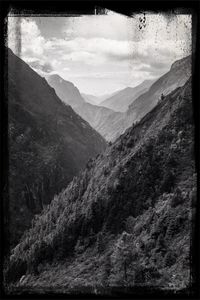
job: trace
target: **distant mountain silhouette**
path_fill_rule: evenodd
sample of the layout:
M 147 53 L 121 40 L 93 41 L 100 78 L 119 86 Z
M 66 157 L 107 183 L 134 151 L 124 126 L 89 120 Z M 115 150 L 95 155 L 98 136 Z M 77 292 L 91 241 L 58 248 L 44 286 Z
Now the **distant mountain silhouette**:
M 100 99 L 96 96 L 91 95 L 87 94 L 81 93 L 81 95 L 87 103 L 93 104 L 94 105 L 98 105 L 101 101 L 101 99 Z
M 96 96 L 88 94 L 82 93 L 81 94 L 85 101 L 91 104 L 96 105 L 100 105 L 101 107 L 101 101 L 102 103 L 105 99 L 109 98 L 118 92 L 119 91 L 115 91 L 115 92 L 109 94 L 99 95 L 101 96 Z
M 43 209 L 45 205 L 49 204 L 54 195 L 60 192 L 85 165 L 90 158 L 95 156 L 105 149 L 106 144 L 104 139 L 85 121 L 80 116 L 74 112 L 72 108 L 61 101 L 45 79 L 41 77 L 34 71 L 21 59 L 14 55 L 12 51 L 8 49 L 8 77 L 9 141 L 9 184 L 10 236 L 11 246 L 20 240 L 19 239 L 22 234 L 31 224 L 32 217 Z M 73 96 L 69 92 L 69 98 Z M 74 87 L 75 92 L 78 93 Z
M 134 100 L 142 94 L 146 92 L 150 87 L 155 80 L 146 80 L 137 86 L 133 88 L 132 87 L 128 87 L 116 93 L 99 104 L 101 105 L 111 109 L 118 112 L 125 112 L 128 108 L 130 104 L 134 102 Z
M 115 112 L 108 108 L 88 103 L 84 100 L 78 89 L 70 82 L 63 79 L 58 75 L 52 75 L 47 78 L 49 83 L 55 90 L 60 99 L 64 102 L 68 104 L 85 120 L 96 130 L 106 139 L 109 140 L 109 132 L 106 126 L 107 120 L 113 120 L 113 123 L 117 119 L 118 121 L 118 113 Z

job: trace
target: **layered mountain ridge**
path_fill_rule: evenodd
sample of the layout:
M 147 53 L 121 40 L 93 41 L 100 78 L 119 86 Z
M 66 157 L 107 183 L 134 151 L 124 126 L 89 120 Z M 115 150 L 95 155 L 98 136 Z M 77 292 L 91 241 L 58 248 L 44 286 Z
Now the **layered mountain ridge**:
M 116 93 L 112 96 L 100 103 L 100 105 L 104 106 L 118 112 L 126 112 L 130 104 L 134 102 L 134 100 L 142 94 L 146 92 L 150 87 L 155 80 L 145 80 L 140 84 L 133 88 L 134 87 L 128 87 Z
M 105 125 L 110 140 L 113 141 L 123 133 L 128 128 L 134 123 L 139 121 L 146 114 L 155 107 L 163 95 L 165 96 L 171 92 L 175 89 L 184 85 L 191 75 L 191 56 L 188 56 L 175 62 L 167 73 L 162 76 L 152 84 L 148 91 L 142 94 L 131 103 L 128 109 L 125 113 L 120 113 L 113 123 L 113 119 L 108 119 Z
M 85 101 L 91 104 L 96 105 L 100 105 L 100 103 L 104 101 L 106 99 L 110 97 L 116 93 L 118 92 L 114 92 L 110 94 L 99 95 L 101 96 L 96 96 L 88 94 L 82 93 L 81 94 Z
M 163 95 L 166 95 L 178 87 L 183 86 L 189 78 L 191 74 L 191 56 L 188 56 L 173 63 L 169 71 L 165 74 L 155 81 L 150 80 L 146 80 L 142 83 L 134 88 L 129 87 L 116 93 L 109 98 L 100 103 L 99 106 L 84 102 L 84 100 L 80 93 L 73 105 L 73 101 L 69 102 L 67 98 L 68 88 L 70 84 L 66 82 L 65 91 L 64 88 L 64 84 L 61 88 L 60 83 L 65 82 L 65 81 L 57 76 L 53 83 L 49 81 L 49 82 L 55 89 L 58 95 L 65 102 L 71 105 L 77 113 L 87 121 L 108 141 L 114 141 L 128 128 L 134 123 L 138 121 L 156 105 Z
M 193 143 L 194 131 L 191 90 L 191 79 L 185 85 L 174 90 L 161 101 L 135 125 L 130 128 L 102 153 L 95 160 L 91 160 L 86 169 L 70 183 L 66 190 L 59 194 L 34 222 L 31 229 L 25 233 L 21 242 L 13 251 L 6 273 L 6 280 L 15 282 L 15 289 L 31 290 L 40 292 L 44 290 L 75 293 L 84 289 L 92 293 L 106 293 L 116 287 L 129 288 L 143 284 L 150 287 L 179 290 L 189 287 L 190 281 L 190 253 L 191 207 L 196 202 L 196 180 Z
M 118 113 L 115 112 L 108 108 L 88 103 L 84 100 L 77 88 L 75 88 L 73 84 L 63 79 L 58 75 L 52 75 L 47 78 L 49 83 L 55 90 L 57 94 L 63 102 L 68 104 L 85 120 L 96 130 L 106 139 L 109 140 L 109 131 L 106 125 L 108 119 L 113 120 L 118 119 Z M 71 96 L 69 98 L 68 94 Z
M 188 79 L 190 78 L 191 74 L 191 55 L 177 61 L 173 63 L 169 71 L 158 79 L 150 88 L 149 91 L 137 98 L 129 107 L 127 113 L 130 117 L 131 114 L 135 116 L 134 121 L 141 119 L 144 115 L 154 107 L 160 99 L 162 94 L 165 96 L 178 87 L 183 86 Z

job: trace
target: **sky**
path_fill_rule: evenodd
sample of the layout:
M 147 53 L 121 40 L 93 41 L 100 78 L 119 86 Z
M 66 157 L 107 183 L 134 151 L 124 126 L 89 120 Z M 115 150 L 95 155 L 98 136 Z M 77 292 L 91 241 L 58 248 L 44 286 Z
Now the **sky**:
M 191 16 L 182 14 L 176 15 L 154 14 L 148 13 L 134 14 L 131 18 L 108 10 L 106 15 L 90 15 L 67 17 L 51 17 L 33 16 L 27 17 L 10 15 L 8 18 L 8 46 L 13 52 L 27 63 L 37 72 L 44 77 L 54 74 L 58 74 L 63 78 L 74 83 L 82 93 L 90 94 L 99 96 L 100 95 L 111 93 L 129 86 L 133 87 L 148 79 L 155 79 L 167 72 L 174 61 L 191 54 Z

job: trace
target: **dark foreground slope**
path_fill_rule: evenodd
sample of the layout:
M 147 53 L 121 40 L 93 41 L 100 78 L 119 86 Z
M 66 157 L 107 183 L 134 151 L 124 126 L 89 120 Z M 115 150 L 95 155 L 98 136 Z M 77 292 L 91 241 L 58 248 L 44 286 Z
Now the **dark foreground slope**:
M 9 265 L 5 273 L 6 281 L 15 283 L 9 286 L 11 292 L 26 291 L 81 292 L 105 293 L 117 287 L 132 287 L 140 285 L 176 290 L 188 287 L 190 282 L 190 251 L 192 208 L 195 204 L 196 190 L 196 180 L 193 147 L 193 139 L 194 133 L 191 92 L 191 83 L 189 80 L 184 87 L 176 89 L 161 102 L 136 125 L 131 128 L 112 145 L 107 148 L 104 154 L 89 163 L 80 176 L 74 179 L 65 190 L 56 197 L 40 216 L 36 218 L 31 229 L 24 235 L 21 243 L 13 250 Z
M 82 119 L 73 111 L 71 107 L 64 104 L 57 96 L 54 90 L 48 84 L 45 79 L 42 78 L 25 63 L 8 50 L 8 80 L 9 124 L 9 179 L 10 239 L 11 245 L 16 244 L 24 230 L 30 226 L 33 215 L 40 212 L 43 207 L 48 204 L 56 193 L 60 192 L 85 165 L 90 157 L 95 156 L 103 150 L 106 145 L 104 139 Z

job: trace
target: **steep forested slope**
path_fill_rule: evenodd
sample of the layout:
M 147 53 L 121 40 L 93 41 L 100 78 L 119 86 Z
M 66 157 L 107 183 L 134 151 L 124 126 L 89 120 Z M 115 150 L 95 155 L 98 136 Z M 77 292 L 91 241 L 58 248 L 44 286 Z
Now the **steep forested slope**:
M 135 87 L 128 87 L 116 93 L 107 99 L 100 103 L 100 105 L 111 109 L 118 112 L 126 112 L 130 104 L 134 102 L 134 100 L 140 96 L 140 95 L 145 93 L 150 87 L 153 83 L 153 80 L 146 80 L 142 82 L 142 83 Z
M 196 191 L 196 181 L 193 143 L 194 130 L 191 91 L 191 84 L 189 80 L 184 87 L 177 89 L 167 96 L 136 125 L 130 128 L 114 143 L 107 148 L 104 154 L 89 162 L 86 169 L 70 183 L 68 187 L 54 199 L 41 215 L 36 218 L 30 230 L 26 232 L 21 243 L 13 250 L 9 265 L 6 271 L 6 280 L 14 282 L 13 290 L 19 289 L 39 291 L 76 292 L 81 292 L 85 291 L 105 293 L 116 287 L 132 287 L 140 285 L 176 290 L 188 287 L 190 283 L 190 250 L 192 207 L 195 207 Z
M 104 139 L 82 119 L 73 111 L 71 107 L 64 104 L 57 96 L 54 91 L 48 84 L 44 78 L 42 78 L 20 59 L 13 54 L 12 51 L 8 50 L 8 75 L 9 145 L 9 194 L 10 240 L 11 244 L 18 242 L 20 237 L 24 230 L 30 226 L 32 217 L 36 213 L 40 212 L 44 205 L 48 204 L 56 193 L 60 192 L 69 182 L 86 164 L 90 157 L 95 156 L 103 150 L 106 145 Z

